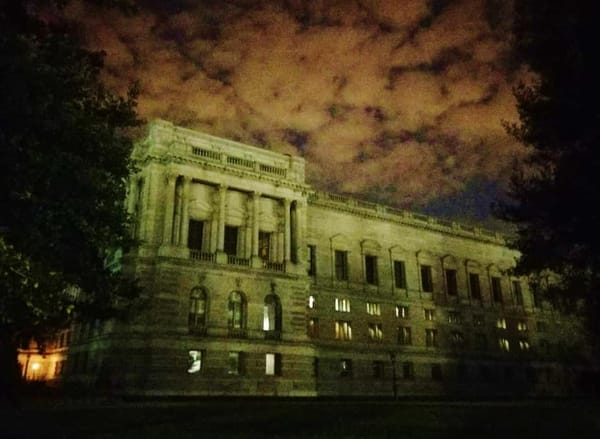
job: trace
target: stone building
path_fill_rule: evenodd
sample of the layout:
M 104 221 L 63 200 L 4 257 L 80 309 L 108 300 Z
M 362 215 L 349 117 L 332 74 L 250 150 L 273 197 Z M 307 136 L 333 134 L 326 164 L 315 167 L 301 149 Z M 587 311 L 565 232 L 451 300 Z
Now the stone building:
M 132 177 L 127 206 L 136 223 L 133 232 L 142 244 L 122 259 L 123 271 L 139 279 L 147 301 L 131 322 L 79 325 L 73 332 L 65 380 L 121 393 L 141 395 L 264 395 L 295 396 L 367 395 L 377 396 L 569 393 L 582 375 L 582 365 L 572 354 L 580 339 L 576 323 L 565 319 L 529 290 L 527 280 L 509 275 L 516 256 L 499 234 L 381 205 L 316 191 L 304 181 L 304 160 L 185 129 L 160 120 L 150 124 L 147 138 L 136 146 L 134 153 L 140 171 Z

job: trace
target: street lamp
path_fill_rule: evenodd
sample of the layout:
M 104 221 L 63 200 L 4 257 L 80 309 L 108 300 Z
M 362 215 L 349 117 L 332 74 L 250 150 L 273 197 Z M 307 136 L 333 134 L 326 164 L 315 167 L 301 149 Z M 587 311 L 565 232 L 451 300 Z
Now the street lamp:
M 397 386 L 396 365 L 396 355 L 394 352 L 390 352 L 390 358 L 392 366 L 392 384 L 394 400 L 398 399 L 397 398 Z

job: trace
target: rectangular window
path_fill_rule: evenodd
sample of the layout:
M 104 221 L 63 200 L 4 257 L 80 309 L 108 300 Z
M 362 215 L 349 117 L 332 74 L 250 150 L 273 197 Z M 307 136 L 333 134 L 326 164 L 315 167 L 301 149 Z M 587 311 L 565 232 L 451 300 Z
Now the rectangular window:
M 493 300 L 496 303 L 503 303 L 502 296 L 501 277 L 493 277 L 492 276 L 491 281 Z
M 267 353 L 265 356 L 265 375 L 272 376 L 281 376 L 281 355 L 277 353 Z
M 507 327 L 506 319 L 504 318 L 498 318 L 496 322 L 496 327 L 499 329 L 506 329 Z
M 316 245 L 308 245 L 308 275 L 312 277 L 316 277 L 317 273 L 316 258 Z
M 527 339 L 520 339 L 519 342 L 519 349 L 524 352 L 526 352 L 530 350 L 530 345 Z
M 477 334 L 474 334 L 475 345 L 476 349 L 481 350 L 486 350 L 487 348 L 487 339 L 485 334 L 479 333 L 475 333 Z
M 202 251 L 204 222 L 195 220 L 189 220 L 188 239 L 188 248 L 193 250 Z
M 335 300 L 335 311 L 344 312 L 350 312 L 350 300 L 344 298 L 340 299 L 336 297 Z
M 341 281 L 348 281 L 348 251 L 335 250 L 334 257 L 335 261 L 335 272 L 336 280 Z
M 338 340 L 352 340 L 352 335 L 351 322 L 338 320 L 339 321 L 335 321 L 335 338 Z
M 411 328 L 409 327 L 399 327 L 398 330 L 398 344 L 403 345 L 411 345 L 412 343 L 412 337 Z
M 453 347 L 456 348 L 461 348 L 465 346 L 465 339 L 463 333 L 458 331 L 452 331 L 451 334 L 451 342 Z
M 191 374 L 198 373 L 202 371 L 204 355 L 204 350 L 189 350 L 188 353 L 188 368 L 187 372 Z
M 376 256 L 369 255 L 365 255 L 365 277 L 366 283 L 373 285 L 378 285 L 377 259 Z
M 230 351 L 228 355 L 228 374 L 233 375 L 241 375 L 243 372 L 243 362 L 242 364 L 243 356 L 243 352 L 236 352 Z
M 233 226 L 229 226 L 225 225 L 224 244 L 224 252 L 229 255 L 235 256 L 237 255 L 238 241 L 238 227 Z
M 414 373 L 414 363 L 412 362 L 404 362 L 403 365 L 403 378 L 406 379 L 414 379 L 415 374 Z
M 316 303 L 316 299 L 314 295 L 310 295 L 308 299 L 307 304 L 308 308 L 313 309 L 315 308 Z
M 454 311 L 448 311 L 448 323 L 455 324 L 461 324 L 462 322 L 462 316 L 460 312 Z
M 410 318 L 409 317 L 409 307 L 407 306 L 401 305 L 397 305 L 395 308 L 395 313 L 397 318 L 406 319 Z
M 523 306 L 523 297 L 520 282 L 516 280 L 512 282 L 514 296 L 515 298 L 515 303 L 520 306 Z
M 432 321 L 435 320 L 435 310 L 433 309 L 426 309 L 428 308 L 424 309 L 424 319 L 428 321 Z
M 379 303 L 367 302 L 366 305 L 367 310 L 367 314 L 372 315 L 377 315 L 377 316 L 381 315 L 381 308 Z
M 401 289 L 407 289 L 406 276 L 405 265 L 404 261 L 394 260 L 394 277 L 395 287 Z
M 422 290 L 424 292 L 433 292 L 432 266 L 427 265 L 421 265 L 420 269 Z
M 351 377 L 353 373 L 352 363 L 352 359 L 344 359 L 340 360 L 340 376 L 345 377 Z
M 373 361 L 373 377 L 376 379 L 380 379 L 384 378 L 384 370 L 385 366 L 383 361 Z
M 518 321 L 517 324 L 517 330 L 520 332 L 527 332 L 528 330 L 528 326 L 526 321 Z
M 443 377 L 442 372 L 442 368 L 440 364 L 436 363 L 433 363 L 431 367 L 431 374 L 432 380 L 437 381 L 442 381 Z
M 271 236 L 271 233 L 262 231 L 259 231 L 259 237 L 258 256 L 262 259 L 268 261 L 270 260 Z
M 319 333 L 319 328 L 318 319 L 316 318 L 310 318 L 308 319 L 307 328 L 307 332 L 309 337 L 314 338 L 318 337 Z
M 452 269 L 446 269 L 445 272 L 447 290 L 447 294 L 452 296 L 456 296 L 458 294 L 457 281 L 457 274 L 456 270 Z
M 475 273 L 469 273 L 469 282 L 471 294 L 471 297 L 476 300 L 481 300 L 481 291 L 480 286 L 479 275 Z
M 508 352 L 510 349 L 510 345 L 508 339 L 503 337 L 499 337 L 498 340 L 499 349 L 502 351 Z
M 373 341 L 380 341 L 383 339 L 382 328 L 382 324 L 380 323 L 369 323 L 368 326 L 368 331 L 369 339 Z
M 427 329 L 425 330 L 426 340 L 426 346 L 429 347 L 437 347 L 438 345 L 438 334 L 437 329 Z

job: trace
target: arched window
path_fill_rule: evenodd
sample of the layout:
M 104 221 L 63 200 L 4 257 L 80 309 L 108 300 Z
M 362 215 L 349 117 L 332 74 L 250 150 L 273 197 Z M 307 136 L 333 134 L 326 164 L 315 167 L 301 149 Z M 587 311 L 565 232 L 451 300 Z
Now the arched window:
M 204 289 L 197 287 L 191 290 L 190 296 L 188 320 L 188 324 L 191 331 L 202 329 L 206 326 L 206 311 L 207 295 Z
M 263 325 L 263 329 L 265 333 L 269 333 L 274 336 L 278 336 L 281 330 L 281 305 L 278 296 L 274 294 L 269 294 L 271 295 L 266 296 L 264 302 Z
M 228 322 L 231 335 L 242 335 L 245 328 L 246 316 L 246 300 L 243 293 L 235 291 L 231 293 L 229 300 L 229 317 Z

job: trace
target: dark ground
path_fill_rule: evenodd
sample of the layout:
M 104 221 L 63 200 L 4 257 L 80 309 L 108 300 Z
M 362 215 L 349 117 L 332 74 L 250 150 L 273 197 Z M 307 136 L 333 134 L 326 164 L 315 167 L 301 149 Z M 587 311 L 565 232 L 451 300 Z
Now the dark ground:
M 199 438 L 380 438 L 545 438 L 600 438 L 600 400 L 584 400 L 486 401 L 364 400 L 262 399 L 202 399 L 182 401 L 149 400 L 129 401 L 43 399 L 24 401 L 21 410 L 16 412 L 4 408 L 0 417 L 2 438 Z

